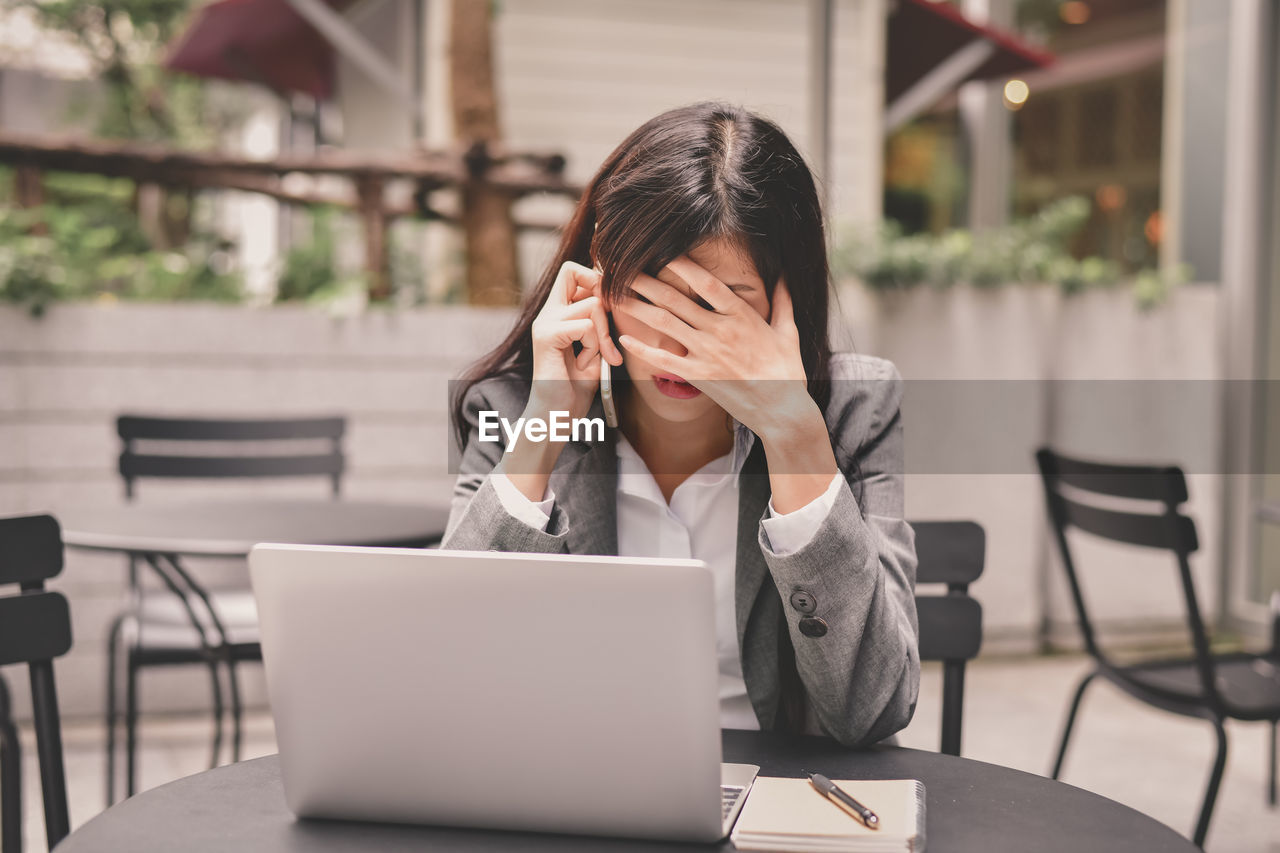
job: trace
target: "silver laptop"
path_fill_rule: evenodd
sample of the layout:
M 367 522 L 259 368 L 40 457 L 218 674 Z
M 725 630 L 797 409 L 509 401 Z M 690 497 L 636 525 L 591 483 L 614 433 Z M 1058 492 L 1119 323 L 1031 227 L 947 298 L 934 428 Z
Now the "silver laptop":
M 299 816 L 355 819 L 712 842 L 727 836 L 759 768 L 748 765 L 722 765 L 712 576 L 702 561 L 266 544 L 254 547 L 249 559 L 287 804 Z

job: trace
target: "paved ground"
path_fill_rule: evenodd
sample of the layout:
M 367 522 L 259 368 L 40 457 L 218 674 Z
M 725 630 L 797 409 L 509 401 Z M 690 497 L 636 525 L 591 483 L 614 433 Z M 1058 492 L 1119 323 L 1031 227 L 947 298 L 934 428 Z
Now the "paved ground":
M 1194 823 L 1212 755 L 1212 733 L 1206 724 L 1149 710 L 1104 684 L 1097 684 L 1086 699 L 1063 780 L 1123 802 L 1189 835 Z M 965 756 L 1037 773 L 1047 773 L 1069 695 L 1087 663 L 1080 657 L 985 660 L 970 667 L 966 695 Z M 1262 725 L 1238 725 L 1229 728 L 1231 755 L 1206 849 L 1212 853 L 1280 853 L 1280 809 L 1268 809 L 1265 800 L 1267 729 Z M 141 784 L 147 788 L 203 769 L 208 759 L 208 722 L 191 718 L 149 719 L 144 725 Z M 103 808 L 103 731 L 97 722 L 71 722 L 63 727 L 73 826 L 84 822 Z M 940 672 L 926 667 L 916 719 L 901 737 L 905 746 L 936 750 L 940 704 Z M 45 851 L 33 744 L 26 749 L 27 850 Z M 271 719 L 260 712 L 249 721 L 246 758 L 275 751 Z

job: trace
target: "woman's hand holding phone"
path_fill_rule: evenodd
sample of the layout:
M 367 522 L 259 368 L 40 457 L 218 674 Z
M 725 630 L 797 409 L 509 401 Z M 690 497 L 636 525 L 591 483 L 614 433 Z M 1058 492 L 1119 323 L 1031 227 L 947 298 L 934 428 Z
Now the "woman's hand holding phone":
M 600 273 L 575 262 L 564 262 L 546 300 L 532 324 L 533 373 L 530 397 L 523 416 L 549 419 L 551 411 L 568 411 L 572 418 L 584 417 L 599 387 L 602 357 L 615 366 L 622 364 L 622 355 L 609 334 L 608 320 L 604 307 Z M 558 442 L 518 442 L 495 470 L 505 473 L 522 493 L 534 501 L 542 500 L 550 473 L 562 448 Z M 575 354 L 574 343 L 581 344 L 581 350 Z
M 548 408 L 540 416 L 551 410 L 568 410 L 574 418 L 585 415 L 600 381 L 600 356 L 608 359 L 614 366 L 622 364 L 622 355 L 610 336 L 601 290 L 601 275 L 597 271 L 573 262 L 565 262 L 562 266 L 545 302 L 531 327 L 533 350 L 533 389 L 531 395 Z M 574 343 L 581 344 L 581 351 L 575 354 Z

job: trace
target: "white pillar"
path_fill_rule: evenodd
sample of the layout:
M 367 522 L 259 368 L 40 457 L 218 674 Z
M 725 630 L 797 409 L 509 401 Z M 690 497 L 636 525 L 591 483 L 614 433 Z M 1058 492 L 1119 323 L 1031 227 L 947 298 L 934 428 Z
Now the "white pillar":
M 881 220 L 883 197 L 884 70 L 887 16 L 887 0 L 837 0 L 833 25 L 831 98 L 830 175 L 827 199 L 829 218 L 838 229 L 848 226 L 861 230 L 874 228 Z
M 269 196 L 253 193 L 234 192 L 226 194 L 225 221 L 231 223 L 246 292 L 255 301 L 268 301 L 273 298 L 282 253 L 280 219 L 281 204 Z M 287 109 L 280 100 L 273 97 L 253 97 L 255 106 L 240 130 L 240 148 L 246 156 L 266 160 L 278 155 L 281 148 L 281 134 L 287 119 L 283 114 Z
M 967 226 L 974 229 L 997 227 L 1007 223 L 1012 193 L 1012 139 L 1010 114 L 1003 104 L 1003 79 L 991 82 L 979 81 L 966 84 L 959 89 L 959 114 L 965 132 L 970 171 Z M 1006 0 L 964 0 L 962 8 L 967 17 L 975 21 L 1000 27 L 1008 26 L 1012 20 L 1012 5 Z
M 1275 0 L 1232 0 L 1231 11 L 1226 123 L 1227 127 L 1223 213 L 1223 265 L 1220 339 L 1223 350 L 1223 376 L 1228 380 L 1254 380 L 1258 375 L 1260 348 L 1259 327 L 1265 258 L 1273 237 L 1265 231 L 1269 216 L 1266 180 L 1273 152 L 1269 143 L 1273 135 L 1268 99 L 1272 97 L 1269 52 L 1273 46 L 1276 8 Z M 1221 599 L 1223 608 L 1231 606 L 1235 612 L 1220 615 L 1262 619 L 1266 611 L 1263 606 L 1250 607 L 1245 592 L 1256 557 L 1253 514 L 1260 478 L 1242 473 L 1228 473 L 1224 495 L 1221 564 L 1226 568 Z M 1225 394 L 1223 472 L 1246 472 L 1256 463 L 1258 412 L 1250 381 L 1227 381 Z
M 1160 203 L 1162 230 L 1159 258 L 1160 269 L 1170 270 L 1182 260 L 1183 204 L 1183 163 L 1185 156 L 1186 109 L 1187 37 L 1188 0 L 1168 0 L 1166 20 L 1166 50 L 1164 70 Z

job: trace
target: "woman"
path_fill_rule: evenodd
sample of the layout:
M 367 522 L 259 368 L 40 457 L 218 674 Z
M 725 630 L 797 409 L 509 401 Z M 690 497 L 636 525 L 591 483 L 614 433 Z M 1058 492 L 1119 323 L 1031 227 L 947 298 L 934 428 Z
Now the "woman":
M 827 734 L 848 745 L 871 744 L 906 726 L 915 708 L 919 676 L 914 588 L 914 537 L 903 516 L 900 378 L 890 362 L 831 351 L 827 333 L 829 288 L 822 214 L 811 174 L 779 127 L 740 108 L 706 102 L 664 113 L 637 129 L 610 155 L 590 183 L 564 233 L 559 249 L 505 341 L 467 374 L 454 401 L 461 465 L 443 548 L 705 559 L 715 575 L 723 726 Z M 548 420 L 551 412 L 599 416 L 602 361 L 612 373 L 619 426 L 600 442 L 478 441 L 480 412 Z

